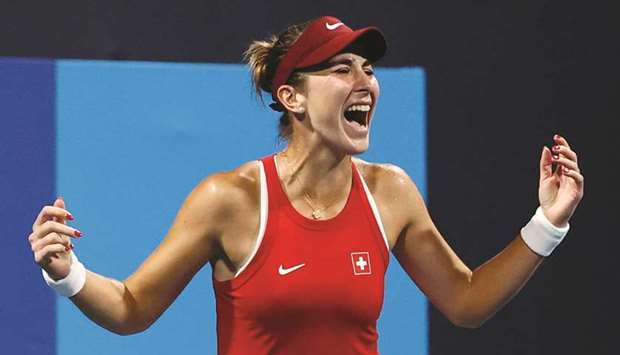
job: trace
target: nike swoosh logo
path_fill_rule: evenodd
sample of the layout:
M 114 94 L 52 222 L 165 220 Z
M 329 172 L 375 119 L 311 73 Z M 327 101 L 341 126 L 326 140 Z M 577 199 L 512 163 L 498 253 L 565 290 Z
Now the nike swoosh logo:
M 345 24 L 341 23 L 343 22 L 336 23 L 332 25 L 327 22 L 325 24 L 327 29 L 330 30 L 334 30 L 339 27 Z
M 285 269 L 282 264 L 279 266 L 278 273 L 281 275 L 285 275 L 297 270 L 305 266 L 305 263 L 304 263 L 288 268 Z

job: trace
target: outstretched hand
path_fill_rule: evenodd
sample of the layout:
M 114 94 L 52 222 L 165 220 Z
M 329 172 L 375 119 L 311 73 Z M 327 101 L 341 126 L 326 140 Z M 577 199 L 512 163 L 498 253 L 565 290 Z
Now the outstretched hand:
M 41 210 L 34 223 L 32 228 L 33 232 L 28 237 L 34 257 L 36 263 L 48 273 L 52 279 L 57 280 L 66 277 L 69 273 L 72 261 L 70 252 L 73 248 L 70 238 L 78 238 L 83 235 L 80 231 L 67 225 L 67 220 L 73 220 L 72 215 L 67 211 L 63 198 L 57 198 L 52 206 L 44 206 Z
M 584 178 L 581 174 L 578 164 L 576 152 L 572 151 L 566 139 L 558 135 L 554 135 L 554 140 L 555 144 L 551 151 L 547 147 L 543 147 L 540 163 L 539 199 L 540 205 L 547 219 L 557 227 L 562 227 L 566 226 L 583 196 L 584 190 Z M 555 172 L 551 169 L 554 163 L 556 167 Z

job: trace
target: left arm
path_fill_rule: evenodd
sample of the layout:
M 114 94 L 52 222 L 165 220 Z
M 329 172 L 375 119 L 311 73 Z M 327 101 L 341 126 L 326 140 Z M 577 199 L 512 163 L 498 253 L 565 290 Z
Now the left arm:
M 455 325 L 472 328 L 478 327 L 491 317 L 516 295 L 533 274 L 544 258 L 530 250 L 519 235 L 501 252 L 473 271 L 466 266 L 445 241 L 432 222 L 419 191 L 403 171 L 395 171 L 397 177 L 393 193 L 405 202 L 399 203 L 403 208 L 390 209 L 402 215 L 394 218 L 405 221 L 402 230 L 394 247 L 393 252 L 400 264 L 435 306 Z M 563 137 L 554 137 L 556 145 L 553 153 L 545 147 L 541 155 L 540 168 L 539 195 L 540 204 L 547 219 L 556 226 L 566 225 L 583 195 L 583 178 L 579 171 L 576 155 Z M 558 165 L 556 172 L 552 172 L 553 163 Z

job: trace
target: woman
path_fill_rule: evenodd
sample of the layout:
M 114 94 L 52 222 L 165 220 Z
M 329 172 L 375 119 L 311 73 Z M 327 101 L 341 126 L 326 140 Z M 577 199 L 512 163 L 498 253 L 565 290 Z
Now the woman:
M 254 42 L 246 53 L 256 88 L 270 93 L 275 101 L 270 106 L 281 113 L 280 133 L 289 143 L 284 151 L 204 179 L 186 199 L 163 242 L 132 275 L 121 283 L 86 270 L 74 255 L 69 237 L 78 237 L 82 234 L 65 223 L 73 219 L 60 198 L 40 211 L 29 237 L 36 262 L 42 267 L 48 284 L 70 298 L 94 322 L 118 334 L 132 334 L 148 328 L 168 307 L 202 266 L 211 263 L 217 306 L 218 351 L 223 354 L 288 354 L 292 353 L 377 354 L 376 322 L 383 302 L 383 282 L 390 251 L 433 304 L 457 326 L 478 327 L 515 295 L 567 232 L 569 220 L 583 195 L 583 179 L 574 153 L 564 138 L 555 135 L 553 153 L 544 146 L 540 161 L 539 208 L 532 219 L 503 251 L 473 272 L 458 258 L 435 228 L 417 188 L 404 171 L 396 166 L 370 163 L 351 157 L 367 150 L 369 131 L 380 90 L 371 65 L 385 53 L 384 37 L 376 27 L 353 31 L 336 18 L 322 17 L 305 24 L 293 26 L 271 40 Z

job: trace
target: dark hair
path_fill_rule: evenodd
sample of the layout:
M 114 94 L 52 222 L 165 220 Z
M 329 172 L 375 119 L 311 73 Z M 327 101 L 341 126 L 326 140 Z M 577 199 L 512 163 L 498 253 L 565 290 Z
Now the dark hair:
M 244 53 L 244 59 L 250 67 L 252 82 L 255 92 L 262 102 L 264 103 L 262 91 L 268 92 L 271 97 L 272 87 L 272 82 L 274 78 L 276 70 L 280 62 L 293 44 L 303 32 L 309 23 L 305 22 L 300 24 L 292 25 L 278 35 L 273 35 L 266 39 L 252 42 L 249 47 Z M 269 105 L 273 109 L 282 113 L 279 122 L 279 137 L 284 140 L 288 141 L 292 133 L 292 126 L 289 112 L 277 101 Z M 291 74 L 286 83 L 293 86 L 299 85 L 303 83 L 303 75 L 296 71 Z

